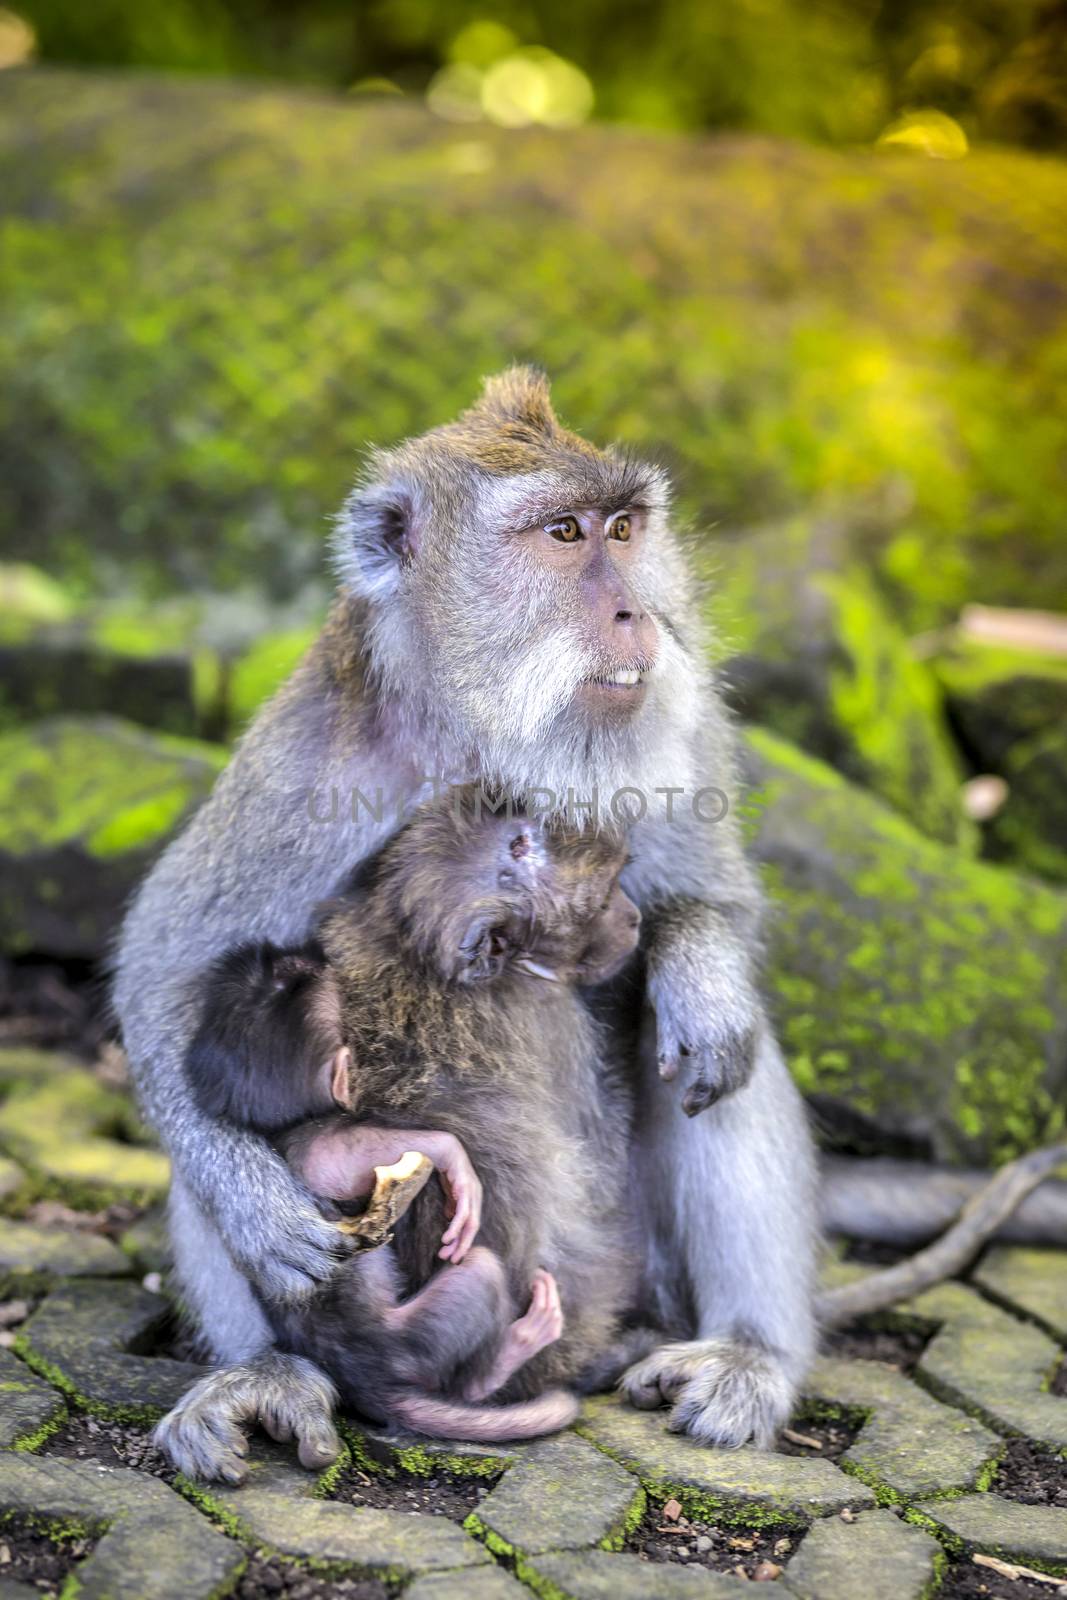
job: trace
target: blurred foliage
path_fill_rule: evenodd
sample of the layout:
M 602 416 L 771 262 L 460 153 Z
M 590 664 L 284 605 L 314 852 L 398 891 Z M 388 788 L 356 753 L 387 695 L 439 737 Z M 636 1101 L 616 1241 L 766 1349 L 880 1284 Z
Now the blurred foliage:
M 538 60 L 522 52 L 541 50 L 592 87 L 599 117 L 674 128 L 744 128 L 837 142 L 871 140 L 903 114 L 923 108 L 951 119 L 965 135 L 1048 148 L 1067 144 L 1067 3 L 1063 0 L 667 0 L 619 5 L 607 0 L 507 0 L 488 9 L 480 0 L 156 0 L 93 0 L 15 0 L 13 10 L 35 30 L 39 58 L 50 61 L 288 77 L 345 88 L 370 83 L 421 95 L 437 80 L 439 109 L 504 106 L 503 120 L 540 120 L 538 105 L 563 105 L 572 121 L 587 97 L 577 78 L 565 86 L 555 65 L 537 88 Z M 508 61 L 507 74 L 483 97 L 476 76 Z
M 668 452 L 695 520 L 713 539 L 764 518 L 840 505 L 864 553 L 874 553 L 906 627 L 927 627 L 968 599 L 1067 606 L 1067 416 L 1067 168 L 1045 157 L 977 151 L 961 162 L 932 162 L 894 151 L 841 153 L 749 136 L 683 141 L 594 126 L 561 132 L 447 125 L 398 100 L 381 106 L 217 82 L 34 70 L 6 74 L 0 110 L 0 454 L 0 538 L 11 556 L 40 562 L 83 593 L 264 585 L 279 598 L 322 575 L 326 521 L 348 488 L 362 447 L 438 423 L 472 400 L 478 376 L 517 358 L 539 361 L 553 374 L 560 411 L 592 435 Z

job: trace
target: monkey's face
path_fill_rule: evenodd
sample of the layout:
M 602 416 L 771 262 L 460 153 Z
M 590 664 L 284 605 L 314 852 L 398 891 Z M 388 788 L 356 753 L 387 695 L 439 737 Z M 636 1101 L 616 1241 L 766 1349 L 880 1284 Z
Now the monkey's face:
M 600 836 L 550 833 L 538 822 L 494 823 L 487 833 L 491 867 L 496 879 L 493 893 L 482 898 L 464 929 L 454 975 L 461 984 L 496 979 L 509 972 L 544 981 L 596 985 L 613 975 L 632 954 L 637 945 L 641 912 L 620 887 L 619 876 L 626 860 L 622 842 Z
M 490 381 L 480 402 L 456 422 L 376 458 L 374 479 L 351 499 L 338 529 L 342 576 L 371 608 L 367 637 L 376 674 L 392 703 L 412 705 L 444 735 L 443 744 L 479 761 L 481 776 L 511 788 L 546 788 L 559 798 L 571 785 L 628 786 L 684 785 L 687 743 L 695 726 L 698 677 L 685 567 L 668 525 L 668 484 L 662 472 L 614 451 L 599 451 L 558 424 L 541 376 L 521 370 Z

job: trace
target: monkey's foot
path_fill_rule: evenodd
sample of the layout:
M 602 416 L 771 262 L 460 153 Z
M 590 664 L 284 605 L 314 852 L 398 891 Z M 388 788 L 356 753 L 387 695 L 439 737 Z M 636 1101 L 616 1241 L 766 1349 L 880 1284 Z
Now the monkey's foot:
M 552 1274 L 540 1268 L 534 1276 L 530 1305 L 524 1315 L 511 1323 L 505 1332 L 501 1346 L 490 1372 L 467 1397 L 473 1400 L 485 1398 L 500 1389 L 514 1373 L 543 1349 L 556 1342 L 563 1332 L 564 1320 L 557 1284 Z
M 365 1211 L 357 1217 L 344 1219 L 337 1224 L 339 1230 L 355 1239 L 358 1250 L 377 1248 L 388 1241 L 397 1222 L 404 1214 L 425 1185 L 434 1169 L 433 1163 L 424 1155 L 414 1151 L 407 1151 L 394 1164 L 374 1167 L 375 1185 Z
M 335 1461 L 341 1447 L 332 1419 L 338 1395 L 329 1379 L 305 1358 L 270 1351 L 248 1363 L 221 1369 L 199 1380 L 154 1430 L 153 1440 L 159 1450 L 187 1477 L 238 1485 L 246 1479 L 247 1430 L 257 1423 L 279 1442 L 297 1439 L 299 1461 L 310 1470 L 321 1470 Z
M 789 1419 L 797 1389 L 780 1359 L 762 1346 L 724 1338 L 664 1345 L 626 1371 L 619 1385 L 634 1406 L 651 1410 L 663 1404 L 671 1405 L 670 1430 L 689 1434 L 703 1444 L 734 1448 L 750 1441 L 765 1449 L 772 1445 L 779 1428 Z

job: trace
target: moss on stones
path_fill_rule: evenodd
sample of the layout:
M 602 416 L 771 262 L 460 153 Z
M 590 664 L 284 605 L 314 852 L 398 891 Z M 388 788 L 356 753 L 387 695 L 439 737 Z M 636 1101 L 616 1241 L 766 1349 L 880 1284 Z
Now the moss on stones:
M 960 798 L 962 770 L 948 734 L 936 682 L 926 666 L 914 658 L 902 632 L 865 571 L 850 557 L 846 527 L 833 519 L 801 518 L 754 532 L 707 555 L 712 597 L 709 609 L 725 660 L 720 673 L 743 715 L 774 730 L 879 795 L 930 836 L 971 849 L 977 843 L 974 828 L 964 815 Z
M 988 644 L 964 637 L 954 637 L 946 650 L 934 657 L 930 666 L 942 686 L 953 720 L 977 770 L 1000 773 L 1012 747 L 1067 721 L 1067 657 Z
M 877 1149 L 903 1148 L 948 1159 L 997 1161 L 1058 1136 L 1067 1117 L 1067 897 L 999 868 L 972 861 L 925 838 L 900 817 L 771 733 L 753 729 L 746 740 L 753 796 L 760 806 L 753 837 L 772 902 L 768 988 L 791 1067 L 803 1091 L 815 1097 L 829 1138 Z
M 126 900 L 150 860 L 209 789 L 226 756 L 214 746 L 151 733 L 116 719 L 55 718 L 0 736 L 0 945 L 12 953 L 42 948 L 58 955 L 99 957 L 114 932 Z
M 70 1202 L 91 1208 L 122 1199 L 143 1203 L 161 1197 L 169 1181 L 169 1163 L 158 1150 L 147 1147 L 148 1136 L 127 1096 L 106 1087 L 82 1067 L 73 1066 L 36 1080 L 15 1081 L 0 1103 L 0 1146 L 20 1162 L 38 1193 L 54 1193 Z M 122 1271 L 122 1255 L 113 1248 L 117 1271 Z

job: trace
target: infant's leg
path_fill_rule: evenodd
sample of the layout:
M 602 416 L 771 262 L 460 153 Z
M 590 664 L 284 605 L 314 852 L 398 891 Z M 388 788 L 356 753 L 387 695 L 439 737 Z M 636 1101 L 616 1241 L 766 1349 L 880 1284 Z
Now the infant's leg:
M 465 1387 L 465 1399 L 473 1401 L 484 1399 L 502 1387 L 515 1372 L 542 1350 L 559 1339 L 563 1331 L 564 1321 L 557 1285 L 553 1275 L 541 1268 L 534 1276 L 530 1306 L 523 1316 L 511 1322 L 506 1329 L 492 1365 L 484 1377 L 473 1381 Z
M 460 1264 L 444 1266 L 414 1295 L 388 1312 L 388 1325 L 396 1336 L 396 1374 L 402 1381 L 418 1388 L 441 1393 L 459 1367 L 481 1370 L 493 1359 L 513 1310 L 502 1263 L 492 1251 L 475 1246 Z

